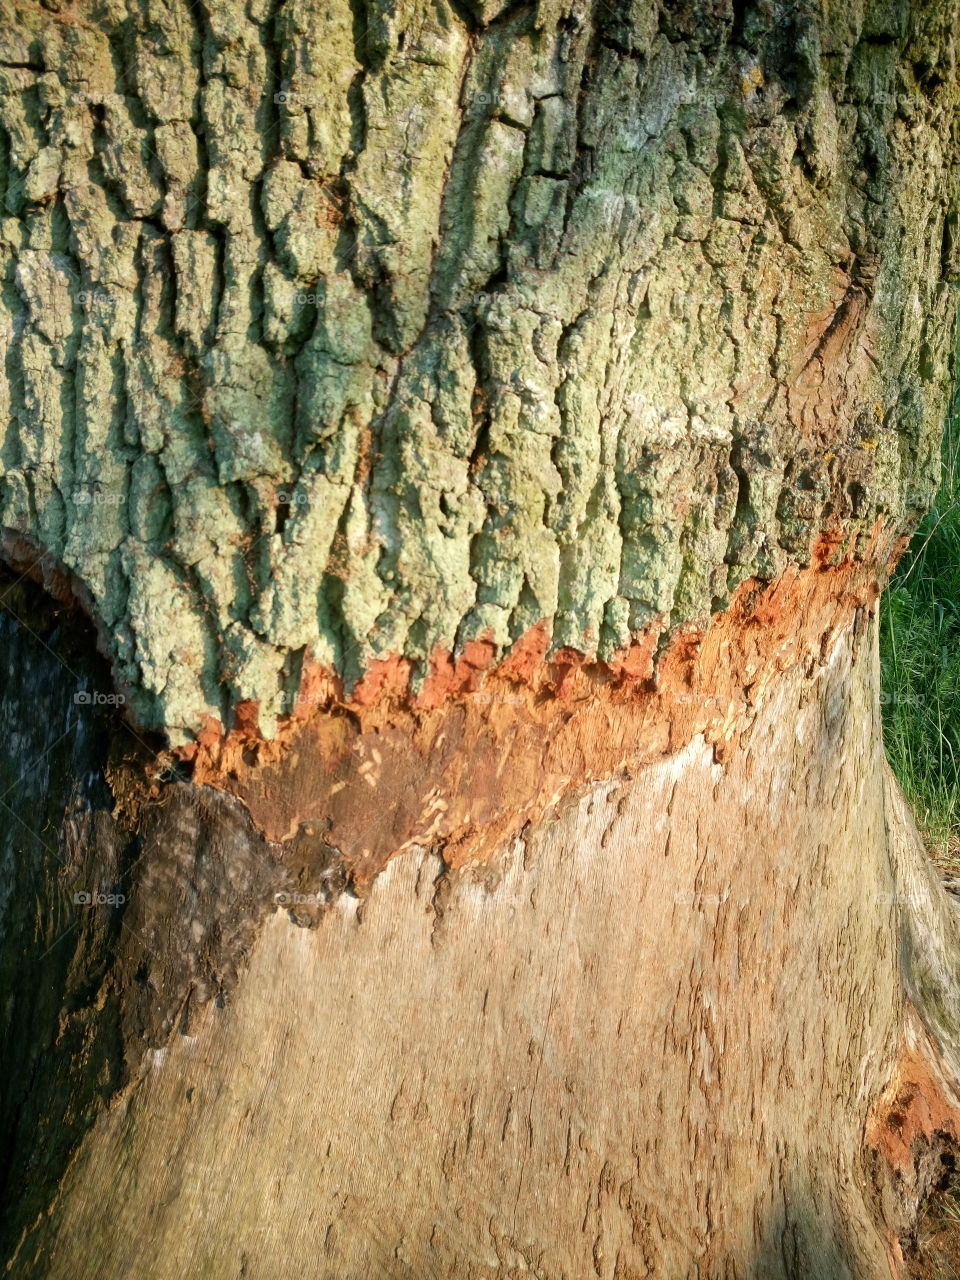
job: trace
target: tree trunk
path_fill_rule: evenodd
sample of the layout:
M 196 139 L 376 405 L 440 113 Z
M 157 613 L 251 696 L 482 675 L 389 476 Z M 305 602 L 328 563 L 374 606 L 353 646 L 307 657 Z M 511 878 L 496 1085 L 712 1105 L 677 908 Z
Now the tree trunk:
M 957 233 L 957 7 L 935 0 L 773 4 L 708 0 L 494 3 L 92 3 L 8 4 L 0 37 L 5 436 L 0 452 L 7 685 L 0 699 L 3 861 L 4 1255 L 16 1280 L 280 1279 L 295 1259 L 308 1276 L 540 1280 L 903 1276 L 919 1206 L 960 1143 L 960 922 L 930 867 L 882 752 L 874 613 L 889 568 L 936 485 L 939 430 L 950 385 Z

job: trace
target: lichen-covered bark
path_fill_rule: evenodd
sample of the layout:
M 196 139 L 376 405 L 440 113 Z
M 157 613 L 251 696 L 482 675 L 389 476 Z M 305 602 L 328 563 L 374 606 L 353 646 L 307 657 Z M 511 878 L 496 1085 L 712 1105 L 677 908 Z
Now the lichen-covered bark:
M 5 0 L 0 27 L 2 325 L 0 518 L 10 541 L 65 568 L 88 605 L 133 715 L 181 742 L 209 715 L 228 725 L 239 702 L 257 702 L 263 732 L 290 709 L 307 656 L 352 684 L 378 656 L 407 655 L 422 678 L 430 655 L 488 637 L 500 652 L 543 621 L 554 643 L 608 659 L 656 619 L 677 624 L 720 609 L 743 578 L 777 576 L 832 521 L 867 530 L 881 513 L 896 527 L 923 505 L 933 488 L 957 263 L 955 5 L 923 0 L 789 5 L 556 0 L 514 5 L 301 0 L 38 4 Z

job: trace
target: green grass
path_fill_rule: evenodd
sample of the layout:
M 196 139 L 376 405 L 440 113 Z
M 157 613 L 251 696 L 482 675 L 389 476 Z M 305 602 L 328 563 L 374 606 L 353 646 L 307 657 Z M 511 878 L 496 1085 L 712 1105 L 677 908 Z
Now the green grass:
M 954 871 L 960 870 L 960 401 L 947 423 L 944 441 L 942 483 L 934 508 L 925 518 L 881 603 L 880 635 L 884 724 L 887 753 L 890 763 L 911 802 L 934 859 Z

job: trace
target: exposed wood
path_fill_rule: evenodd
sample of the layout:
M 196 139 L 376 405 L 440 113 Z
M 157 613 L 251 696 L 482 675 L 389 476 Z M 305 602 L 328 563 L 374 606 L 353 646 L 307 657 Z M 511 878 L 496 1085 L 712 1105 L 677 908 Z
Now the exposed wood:
M 50 1204 L 18 1246 L 11 1274 L 36 1277 L 282 1276 L 297 1255 L 315 1276 L 558 1277 L 875 1277 L 887 1274 L 945 1137 L 956 1133 L 949 1017 L 930 1016 L 910 938 L 936 936 L 922 913 L 941 912 L 940 933 L 955 926 L 885 770 L 880 740 L 872 624 L 841 627 L 814 662 L 794 665 L 758 690 L 738 745 L 721 764 L 702 737 L 632 775 L 581 787 L 488 866 L 449 869 L 435 853 L 411 851 L 391 862 L 362 898 L 285 878 L 297 848 L 250 844 L 239 820 L 178 784 L 148 822 L 145 855 L 126 881 L 125 929 L 99 1003 L 118 1001 L 131 1075 L 81 1139 Z M 220 940 L 224 1000 L 214 1001 L 189 953 L 190 921 L 258 918 L 256 937 Z M 138 969 L 153 992 L 143 1011 L 189 996 L 173 1024 L 135 1018 Z

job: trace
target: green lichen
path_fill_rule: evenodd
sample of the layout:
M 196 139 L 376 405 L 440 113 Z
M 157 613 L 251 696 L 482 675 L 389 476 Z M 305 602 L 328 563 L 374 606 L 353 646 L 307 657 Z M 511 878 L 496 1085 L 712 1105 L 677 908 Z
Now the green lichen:
M 956 267 L 956 85 L 928 69 L 954 57 L 954 31 L 934 4 L 889 0 L 779 24 L 755 6 L 736 28 L 720 6 L 640 1 L 587 15 L 562 6 L 264 3 L 94 5 L 83 22 L 6 0 L 0 32 L 0 174 L 5 202 L 0 232 L 1 496 L 3 524 L 62 561 L 85 587 L 136 717 L 178 740 L 251 698 L 270 732 L 306 652 L 356 681 L 372 658 L 398 652 L 418 660 L 486 634 L 502 649 L 545 618 L 555 643 L 608 657 L 657 616 L 679 624 L 722 608 L 740 580 L 804 561 L 818 532 L 837 520 L 866 531 L 879 514 L 906 528 L 935 486 L 936 437 L 946 394 Z

